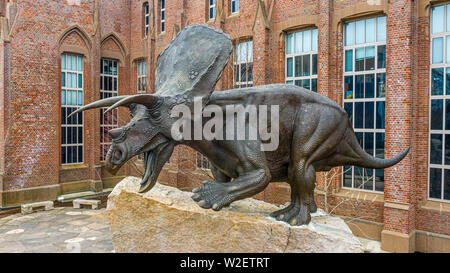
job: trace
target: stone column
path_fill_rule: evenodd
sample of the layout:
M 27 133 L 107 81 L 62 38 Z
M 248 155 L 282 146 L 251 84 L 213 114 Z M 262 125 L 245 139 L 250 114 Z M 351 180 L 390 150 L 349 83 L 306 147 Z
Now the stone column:
M 413 29 L 415 5 L 414 1 L 408 0 L 398 0 L 389 2 L 387 18 L 387 79 L 385 125 L 386 129 L 385 158 L 391 158 L 398 154 L 411 145 L 412 131 L 412 111 L 411 107 L 413 86 L 412 81 L 414 70 L 412 57 L 414 52 L 413 35 Z M 385 170 L 384 209 L 384 227 L 381 236 L 383 250 L 397 252 L 414 252 L 414 220 L 414 207 L 412 198 L 413 194 L 412 167 L 411 152 L 399 164 Z

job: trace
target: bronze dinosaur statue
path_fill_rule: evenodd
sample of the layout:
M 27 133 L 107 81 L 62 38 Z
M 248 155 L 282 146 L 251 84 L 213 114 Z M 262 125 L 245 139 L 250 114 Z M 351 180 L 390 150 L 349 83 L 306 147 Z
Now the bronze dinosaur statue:
M 385 168 L 395 165 L 407 155 L 409 148 L 392 159 L 382 159 L 371 156 L 360 147 L 346 112 L 333 101 L 321 95 L 293 85 L 277 84 L 217 92 L 213 92 L 232 51 L 232 44 L 228 35 L 203 25 L 195 25 L 183 29 L 166 49 L 160 54 L 156 74 L 156 93 L 114 97 L 97 101 L 80 108 L 71 115 L 76 114 L 82 111 L 102 107 L 109 107 L 108 111 L 122 105 L 129 108 L 132 119 L 126 126 L 108 131 L 113 140 L 105 161 L 113 173 L 132 157 L 143 153 L 145 169 L 140 191 L 144 193 L 153 187 L 163 166 L 170 157 L 175 146 L 181 144 L 189 146 L 206 156 L 210 160 L 212 173 L 216 181 L 206 181 L 202 187 L 195 189 L 192 197 L 202 208 L 220 210 L 234 201 L 252 196 L 264 190 L 270 182 L 289 182 L 291 189 L 291 205 L 270 214 L 280 220 L 295 225 L 309 224 L 311 218 L 310 213 L 316 211 L 313 195 L 317 171 L 325 171 L 337 166 L 352 165 L 367 168 Z M 268 124 L 269 128 L 278 125 L 279 131 L 278 147 L 272 151 L 262 151 L 261 146 L 263 142 L 258 134 L 257 140 L 204 140 L 174 139 L 170 130 L 180 117 L 170 115 L 176 105 L 186 105 L 190 110 L 194 110 L 194 97 L 201 97 L 201 107 L 216 105 L 224 114 L 228 105 L 256 105 L 279 106 L 279 119 L 278 124 Z M 203 116 L 201 121 L 203 125 L 212 118 Z M 193 124 L 195 120 L 189 119 L 186 124 Z M 244 129 L 250 129 L 247 122 Z M 227 130 L 225 123 L 223 128 L 215 128 Z

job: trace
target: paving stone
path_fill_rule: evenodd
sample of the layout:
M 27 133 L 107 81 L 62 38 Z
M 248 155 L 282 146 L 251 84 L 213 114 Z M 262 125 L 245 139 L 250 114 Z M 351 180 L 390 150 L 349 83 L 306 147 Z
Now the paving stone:
M 16 214 L 1 218 L 0 227 L 0 252 L 45 253 L 67 253 L 71 252 L 94 253 L 104 252 L 109 253 L 113 252 L 113 247 L 107 218 L 104 209 L 93 211 L 89 209 L 74 210 L 66 207 L 47 211 L 41 211 L 24 216 L 20 214 Z M 80 238 L 75 241 L 74 238 Z

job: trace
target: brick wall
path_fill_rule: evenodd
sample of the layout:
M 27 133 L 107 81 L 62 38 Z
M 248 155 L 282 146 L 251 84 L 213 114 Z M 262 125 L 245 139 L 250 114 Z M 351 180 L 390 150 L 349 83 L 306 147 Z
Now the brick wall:
M 399 165 L 386 170 L 384 194 L 372 193 L 378 201 L 362 200 L 355 197 L 343 197 L 340 176 L 335 179 L 326 193 L 329 206 L 337 206 L 333 213 L 384 224 L 384 230 L 410 234 L 414 229 L 450 235 L 449 209 L 434 210 L 428 208 L 436 205 L 427 199 L 429 96 L 430 27 L 428 1 L 346 0 L 315 1 L 269 0 L 241 0 L 239 14 L 231 14 L 229 0 L 216 1 L 218 17 L 210 21 L 207 16 L 207 0 L 166 0 L 165 32 L 160 30 L 160 0 L 88 0 L 82 1 L 54 0 L 16 0 L 0 6 L 0 16 L 8 19 L 9 34 L 2 33 L 3 40 L 0 46 L 0 137 L 5 140 L 0 147 L 0 165 L 2 176 L 0 191 L 4 191 L 64 183 L 79 180 L 99 180 L 95 167 L 99 167 L 99 111 L 92 111 L 85 113 L 85 160 L 83 166 L 68 169 L 61 167 L 59 158 L 60 94 L 60 54 L 65 51 L 85 55 L 84 80 L 85 103 L 99 99 L 99 64 L 102 57 L 114 58 L 120 60 L 119 77 L 119 94 L 136 94 L 136 61 L 146 60 L 148 65 L 148 93 L 154 92 L 154 74 L 158 54 L 169 44 L 179 30 L 189 25 L 206 23 L 229 34 L 234 43 L 252 39 L 254 46 L 254 85 L 285 82 L 285 33 L 295 29 L 317 27 L 319 35 L 319 56 L 318 91 L 342 105 L 343 51 L 343 22 L 380 14 L 387 14 L 387 87 L 386 110 L 386 157 L 392 157 L 410 145 L 412 151 Z M 194 150 L 181 146 L 176 148 L 170 161 L 163 170 L 160 177 L 161 182 L 182 188 L 193 188 L 208 176 L 196 169 Z M 276 203 L 284 203 L 290 200 L 289 188 L 282 183 L 273 183 L 256 198 Z M 230 60 L 216 89 L 223 90 L 233 88 L 233 66 Z M 150 30 L 147 38 L 144 34 L 142 6 L 146 1 L 150 7 Z M 318 174 L 317 189 L 323 193 L 316 195 L 317 204 L 324 205 L 324 174 Z M 119 109 L 120 124 L 125 124 L 128 119 L 128 110 Z M 118 175 L 137 174 L 130 166 L 125 166 Z M 101 177 L 111 177 L 103 169 Z

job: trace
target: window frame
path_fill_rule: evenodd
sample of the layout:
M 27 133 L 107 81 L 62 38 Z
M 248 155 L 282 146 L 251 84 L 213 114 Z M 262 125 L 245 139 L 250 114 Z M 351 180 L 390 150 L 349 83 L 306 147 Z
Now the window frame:
M 216 15 L 216 0 L 207 0 L 208 2 L 208 20 L 210 20 L 215 19 Z M 211 17 L 211 11 L 213 11 L 213 17 Z M 213 4 L 211 4 L 211 1 L 213 1 Z
M 231 0 L 230 5 L 230 12 L 231 14 L 235 14 L 239 13 L 239 0 Z M 233 12 L 233 3 L 236 3 L 236 11 Z
M 150 11 L 150 7 L 148 2 L 144 2 L 143 6 L 144 24 L 144 37 L 148 37 L 149 31 L 149 23 L 150 25 L 149 19 Z
M 446 131 L 446 101 L 450 99 L 450 92 L 447 96 L 447 88 L 446 83 L 447 75 L 446 71 L 450 68 L 450 62 L 446 61 L 447 55 L 447 40 L 446 38 L 450 36 L 450 29 L 447 24 L 447 15 L 450 15 L 450 3 L 444 3 L 440 4 L 434 5 L 430 8 L 430 44 L 429 53 L 430 58 L 429 66 L 430 64 L 429 73 L 429 90 L 428 129 L 428 152 L 427 185 L 427 200 L 450 203 L 450 199 L 444 199 L 445 195 L 445 171 L 450 169 L 450 165 L 446 165 L 445 162 L 446 135 L 450 135 L 450 128 Z M 431 135 L 438 135 L 442 136 L 442 142 L 441 146 L 442 150 L 442 163 L 440 164 L 431 163 Z M 442 111 L 442 130 L 433 129 L 431 128 L 432 124 L 432 100 L 441 100 L 443 104 Z M 430 176 L 432 168 L 441 170 L 441 189 L 440 198 L 431 197 L 431 181 Z M 442 67 L 443 71 L 443 80 L 442 95 L 432 95 L 432 73 L 433 69 L 437 69 Z M 444 6 L 443 22 L 444 26 L 444 31 L 437 33 L 433 33 L 433 8 Z M 433 63 L 433 38 L 443 38 L 442 51 L 442 63 Z
M 210 170 L 211 168 L 211 164 L 208 158 L 202 154 L 200 152 L 196 151 L 196 168 L 199 169 L 206 170 Z
M 253 71 L 254 59 L 254 47 L 253 40 L 245 40 L 243 41 L 236 41 L 233 47 L 234 56 L 233 57 L 233 88 L 235 89 L 240 88 L 253 87 L 254 85 L 254 75 Z M 238 49 L 241 44 L 247 44 L 246 60 L 244 61 L 239 61 L 239 53 L 239 49 Z M 242 64 L 246 64 L 246 73 L 245 75 L 246 81 L 242 81 L 241 76 L 241 66 Z M 249 81 L 248 73 L 248 69 L 250 62 L 252 66 L 252 79 L 253 80 Z M 239 82 L 236 81 L 236 66 L 238 66 L 238 68 Z M 251 48 L 251 61 L 249 58 L 249 48 Z M 249 44 L 251 44 L 251 47 L 249 47 Z
M 147 77 L 148 65 L 146 60 L 140 60 L 136 62 L 137 82 L 137 93 L 139 94 L 143 94 L 147 93 L 147 87 L 146 89 L 147 83 Z M 144 88 L 142 91 L 140 88 L 140 84 L 139 86 L 140 79 L 142 82 L 142 79 L 145 79 L 145 83 Z M 144 67 L 145 69 L 144 73 L 140 73 L 141 69 L 141 64 L 143 69 Z
M 345 109 L 345 103 L 352 103 L 352 115 L 350 121 L 355 134 L 359 133 L 363 133 L 363 143 L 359 144 L 365 152 L 365 133 L 372 133 L 373 137 L 372 156 L 376 157 L 377 149 L 377 134 L 384 134 L 383 154 L 383 158 L 385 157 L 386 145 L 386 93 L 381 97 L 377 97 L 377 78 L 379 74 L 384 74 L 384 88 L 386 92 L 387 75 L 386 72 L 386 62 L 383 68 L 378 68 L 378 46 L 387 46 L 387 35 L 384 41 L 378 41 L 378 18 L 387 17 L 386 15 L 379 15 L 370 17 L 354 19 L 343 24 L 342 63 L 343 73 L 341 91 L 342 89 L 343 105 Z M 367 183 L 366 179 L 367 173 L 364 171 L 368 168 L 361 168 L 363 172 L 361 176 L 361 184 L 359 188 L 355 184 L 355 174 L 358 167 L 352 166 L 346 170 L 344 165 L 343 170 L 341 187 L 349 189 L 374 193 L 384 193 L 385 187 L 385 172 L 383 175 L 384 178 L 382 191 L 376 189 L 376 169 L 368 169 L 373 171 L 372 175 L 372 189 L 365 189 L 363 184 Z M 374 69 L 370 70 L 363 69 L 362 71 L 356 71 L 356 49 L 364 48 L 364 54 L 366 54 L 366 48 L 374 47 Z M 366 42 L 359 44 L 356 43 L 356 22 L 360 21 L 364 21 L 364 40 L 366 40 L 366 20 L 375 19 L 375 42 Z M 365 79 L 366 75 L 374 75 L 374 94 L 372 98 L 366 98 L 365 95 L 366 84 Z M 365 128 L 366 118 L 365 103 L 373 102 L 373 128 Z M 384 129 L 377 129 L 377 102 L 384 102 Z M 355 113 L 356 103 L 363 103 L 363 115 L 362 120 L 363 128 L 355 128 Z M 356 76 L 364 76 L 363 98 L 356 98 Z M 352 75 L 353 83 L 352 98 L 346 98 L 345 83 L 345 78 Z M 346 25 L 353 22 L 353 45 L 346 45 Z M 346 57 L 345 55 L 347 50 L 352 50 L 352 71 L 346 71 Z M 345 176 L 348 170 L 351 170 L 351 187 L 345 186 Z M 387 59 L 387 52 L 385 49 L 385 62 Z M 366 60 L 366 55 L 364 57 L 364 67 Z M 384 32 L 387 33 L 387 26 Z
M 160 32 L 163 33 L 165 32 L 165 28 L 166 12 L 166 5 L 165 0 L 160 0 Z
M 65 85 L 63 86 L 61 82 L 60 95 L 60 104 L 61 106 L 60 109 L 62 113 L 63 108 L 69 109 L 70 108 L 78 109 L 83 106 L 85 94 L 84 93 L 84 56 L 80 54 L 65 52 L 60 55 L 61 61 L 60 78 L 62 81 L 62 76 L 64 72 L 64 79 Z M 68 166 L 72 165 L 83 164 L 85 159 L 84 144 L 85 140 L 84 129 L 84 114 L 80 113 L 70 118 L 72 120 L 76 117 L 78 121 L 79 116 L 82 119 L 81 124 L 70 124 L 67 122 L 63 122 L 63 117 L 61 112 L 61 119 L 60 126 L 61 131 L 60 142 L 60 161 L 62 166 Z M 62 132 L 63 128 L 77 128 L 77 132 L 74 137 L 77 139 L 77 143 L 68 144 L 68 129 L 64 130 L 67 132 L 64 134 L 66 138 L 63 142 L 63 136 Z M 68 156 L 67 147 L 77 147 L 77 158 L 76 162 L 68 162 Z M 67 92 L 69 89 L 77 93 L 77 105 L 71 105 L 67 104 L 68 99 Z M 67 79 L 68 73 L 76 73 L 76 88 L 68 88 L 67 83 L 68 83 Z M 77 70 L 72 70 L 68 69 L 67 64 L 67 56 L 76 57 L 77 63 Z M 82 139 L 81 143 L 78 143 L 79 136 L 78 135 L 79 128 L 81 128 Z M 81 161 L 78 158 L 78 150 L 80 146 L 82 152 Z M 66 149 L 65 157 L 66 155 L 65 164 L 62 158 L 64 153 L 62 151 L 65 147 Z M 81 58 L 81 72 L 78 68 L 79 63 L 77 58 Z M 80 90 L 82 95 L 81 104 L 78 102 L 79 98 L 79 94 Z M 63 89 L 65 93 L 64 98 L 64 104 L 62 101 L 62 95 Z M 79 78 L 81 74 L 81 89 L 79 86 Z M 64 58 L 65 63 L 63 67 L 62 63 Z M 66 120 L 68 115 L 66 109 Z M 73 133 L 72 136 L 73 139 Z
M 308 28 L 306 29 L 297 30 L 286 33 L 285 42 L 286 46 L 285 47 L 285 67 L 284 65 L 285 73 L 285 83 L 295 85 L 296 81 L 300 81 L 309 80 L 310 85 L 309 90 L 315 92 L 317 92 L 319 78 L 318 80 L 318 45 L 319 47 L 318 38 L 318 28 Z M 295 74 L 295 61 L 296 57 L 301 57 L 309 55 L 310 63 L 309 67 L 310 75 L 306 76 L 302 76 L 296 77 Z M 295 53 L 295 41 L 296 41 L 295 37 L 298 33 L 302 33 L 302 47 L 304 46 L 303 37 L 303 33 L 309 30 L 311 34 L 310 39 L 310 51 Z M 289 55 L 287 52 L 287 42 L 289 34 L 293 34 L 292 45 L 292 51 Z M 288 77 L 287 64 L 289 58 L 292 58 L 292 77 Z M 317 46 L 315 50 L 313 50 L 313 32 L 315 29 L 317 32 Z M 316 74 L 313 74 L 313 56 L 316 55 L 317 64 L 316 65 Z M 312 83 L 315 78 L 316 82 L 316 91 L 312 90 Z
M 101 64 L 100 81 L 108 77 L 112 78 L 112 82 L 113 86 L 112 89 L 114 89 L 114 79 L 116 79 L 116 90 L 105 90 L 105 85 L 101 83 L 100 86 L 100 97 L 103 98 L 105 94 L 111 94 L 106 97 L 111 97 L 118 96 L 119 86 L 119 60 L 112 59 L 108 58 L 101 58 Z M 100 109 L 100 115 L 102 115 L 100 121 L 100 161 L 104 162 L 106 158 L 107 151 L 112 143 L 112 141 L 108 142 L 102 141 L 102 127 L 104 132 L 103 141 L 105 138 L 109 138 L 108 133 L 109 130 L 120 127 L 118 125 L 118 109 L 114 109 L 106 114 L 111 116 L 112 120 L 112 124 L 104 124 L 105 119 L 105 115 L 102 113 L 109 107 L 104 107 Z M 116 74 L 105 74 L 103 70 L 104 64 L 105 61 L 115 63 L 116 70 Z M 102 153 L 104 145 L 108 147 L 105 151 L 106 151 L 104 155 Z M 107 132 L 105 128 L 110 128 Z

